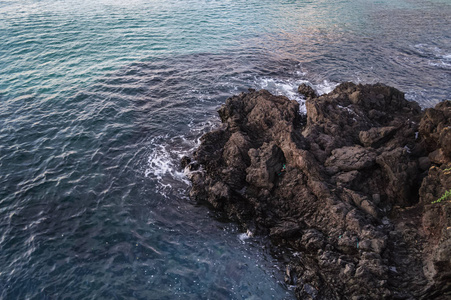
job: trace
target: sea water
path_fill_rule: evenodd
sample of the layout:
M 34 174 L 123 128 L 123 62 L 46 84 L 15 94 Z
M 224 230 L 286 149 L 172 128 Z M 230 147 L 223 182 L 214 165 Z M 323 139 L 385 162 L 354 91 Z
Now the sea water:
M 308 83 L 324 94 L 343 81 L 366 83 L 382 82 L 401 89 L 409 100 L 416 100 L 424 107 L 430 107 L 450 96 L 451 48 L 451 3 L 447 0 L 352 0 L 348 1 L 254 0 L 98 0 L 3 0 L 0 4 L 0 299 L 294 299 L 292 288 L 283 283 L 283 264 L 270 253 L 265 238 L 249 236 L 188 197 L 189 181 L 179 165 L 179 158 L 194 151 L 202 134 L 218 126 L 217 108 L 230 96 L 254 88 L 263 88 L 299 101 L 303 110 L 303 98 L 296 94 L 297 84 Z

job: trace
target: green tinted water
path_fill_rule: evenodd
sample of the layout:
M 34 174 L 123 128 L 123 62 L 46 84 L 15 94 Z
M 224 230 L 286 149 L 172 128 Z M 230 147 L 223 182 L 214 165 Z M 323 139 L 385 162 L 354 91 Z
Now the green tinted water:
M 266 241 L 244 235 L 232 224 L 219 222 L 206 208 L 198 206 L 187 198 L 188 182 L 178 164 L 180 158 L 194 149 L 201 134 L 217 125 L 216 109 L 230 95 L 252 88 L 265 88 L 303 102 L 296 92 L 298 83 L 308 82 L 321 92 L 327 92 L 339 81 L 382 82 L 399 87 L 425 107 L 450 96 L 451 44 L 449 17 L 451 13 L 449 1 L 368 1 L 290 1 L 136 0 L 132 1 L 8 0 L 0 3 L 0 195 L 0 299 L 106 298 L 111 299 L 277 299 L 294 297 L 290 287 L 285 286 L 279 264 L 264 247 Z

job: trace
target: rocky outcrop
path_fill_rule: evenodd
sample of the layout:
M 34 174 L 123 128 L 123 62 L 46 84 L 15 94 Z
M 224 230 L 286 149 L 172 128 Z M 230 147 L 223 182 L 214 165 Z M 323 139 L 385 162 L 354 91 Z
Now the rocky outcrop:
M 443 196 L 447 191 L 451 191 L 451 101 L 440 102 L 435 108 L 429 108 L 425 110 L 424 115 L 421 121 L 419 130 L 422 137 L 422 143 L 429 153 L 428 157 L 423 159 L 428 160 L 432 164 L 427 175 L 422 182 L 420 190 L 420 197 L 421 205 L 424 205 L 424 213 L 422 216 L 422 224 L 426 241 L 424 249 L 427 258 L 425 262 L 424 273 L 428 280 L 433 283 L 431 290 L 431 294 L 440 298 L 442 291 L 451 291 L 451 197 L 444 199 L 440 203 L 430 204 Z M 449 292 L 447 297 L 451 298 Z
M 275 96 L 264 90 L 245 93 L 229 98 L 219 110 L 222 127 L 203 136 L 199 147 L 191 159 L 184 159 L 184 165 L 191 170 L 190 177 L 193 184 L 189 195 L 199 201 L 208 203 L 247 230 L 269 236 L 275 245 L 289 249 L 292 256 L 286 270 L 286 284 L 295 285 L 298 299 L 389 299 L 430 298 L 445 299 L 451 295 L 451 204 L 446 200 L 436 204 L 430 204 L 451 188 L 451 176 L 447 168 L 451 168 L 451 102 L 445 102 L 423 112 L 416 103 L 406 101 L 402 92 L 384 85 L 357 85 L 344 82 L 328 95 L 318 96 L 306 87 L 299 89 L 307 94 L 307 116 L 299 115 L 299 104 L 282 96 Z

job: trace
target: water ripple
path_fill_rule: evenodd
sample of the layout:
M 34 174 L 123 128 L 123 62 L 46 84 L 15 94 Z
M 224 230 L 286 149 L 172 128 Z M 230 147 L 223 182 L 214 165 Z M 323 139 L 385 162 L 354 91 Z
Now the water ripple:
M 195 205 L 186 195 L 189 183 L 179 165 L 180 158 L 195 148 L 201 135 L 220 124 L 215 112 L 228 96 L 254 88 L 265 88 L 303 103 L 304 99 L 295 92 L 299 83 L 311 83 L 319 92 L 328 92 L 337 82 L 348 80 L 366 83 L 379 81 L 399 87 L 424 106 L 431 106 L 450 95 L 449 78 L 450 66 L 449 4 L 438 1 L 379 1 L 377 5 L 361 0 L 336 2 L 314 1 L 228 1 L 168 0 L 100 1 L 12 0 L 0 2 L 0 140 L 0 299 L 108 298 L 161 299 L 277 299 L 294 296 L 283 283 L 276 262 L 264 248 L 265 242 L 256 238 L 240 239 L 240 232 L 234 225 L 218 222 L 206 208 Z

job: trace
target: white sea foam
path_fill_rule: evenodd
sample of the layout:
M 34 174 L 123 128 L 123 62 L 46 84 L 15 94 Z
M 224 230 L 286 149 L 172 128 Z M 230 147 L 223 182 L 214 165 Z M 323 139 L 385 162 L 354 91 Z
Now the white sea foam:
M 146 166 L 144 172 L 145 176 L 155 181 L 159 193 L 168 198 L 176 189 L 180 188 L 184 189 L 191 184 L 189 180 L 190 171 L 186 169 L 181 169 L 180 162 L 183 157 L 191 155 L 196 148 L 200 145 L 200 137 L 205 133 L 217 127 L 218 122 L 214 120 L 197 123 L 192 122 L 188 124 L 190 131 L 187 135 L 180 135 L 172 137 L 168 135 L 164 135 L 153 137 L 149 144 L 149 152 Z
M 322 95 L 330 92 L 339 84 L 334 82 L 326 80 L 322 82 L 317 84 L 313 84 L 307 80 L 281 79 L 270 78 L 264 77 L 266 78 L 255 78 L 254 84 L 260 89 L 265 89 L 272 93 L 276 95 L 282 95 L 287 97 L 292 100 L 296 100 L 300 105 L 300 114 L 306 114 L 305 99 L 303 96 L 298 93 L 298 86 L 302 84 L 306 84 L 311 86 L 312 88 L 316 90 L 319 95 Z M 301 74 L 306 74 L 302 72 Z
M 305 104 L 305 99 L 297 92 L 297 88 L 300 83 L 295 80 L 286 80 L 270 78 L 261 78 L 257 79 L 253 82 L 257 85 L 257 88 L 265 89 L 272 93 L 272 94 L 285 96 L 292 100 L 296 100 L 300 105 L 300 113 L 305 115 L 306 111 Z
M 253 233 L 249 230 L 248 230 L 244 233 L 242 233 L 238 235 L 238 239 L 243 243 L 245 243 L 246 240 L 252 237 L 253 237 Z
M 429 62 L 428 64 L 431 66 L 442 68 L 447 68 L 451 67 L 451 63 L 448 63 L 444 61 L 439 61 L 441 62 Z
M 168 136 L 157 136 L 151 140 L 150 145 L 151 150 L 147 162 L 147 167 L 145 170 L 145 176 L 156 180 L 158 184 L 162 189 L 171 188 L 172 183 L 175 181 L 181 182 L 188 185 L 189 182 L 185 174 L 179 166 L 180 160 L 183 156 L 188 154 L 194 147 L 194 143 L 187 140 L 182 136 L 178 136 L 170 139 Z
M 246 233 L 242 233 L 238 235 L 238 239 L 242 242 L 244 243 L 246 239 L 250 238 L 249 237 Z
M 337 87 L 339 83 L 333 82 L 328 80 L 324 80 L 324 81 L 318 84 L 314 84 L 313 87 L 318 93 L 319 94 L 321 95 L 329 93 L 336 87 Z
M 260 88 L 265 89 L 269 91 L 274 94 L 283 95 L 291 99 L 294 99 L 299 96 L 297 91 L 298 81 L 294 80 L 287 80 L 271 78 L 259 78 L 255 80 L 255 84 Z
M 198 123 L 195 123 L 194 120 L 193 120 L 187 124 L 190 129 L 190 136 L 197 137 L 196 139 L 195 137 L 195 143 L 193 147 L 193 149 L 195 145 L 196 147 L 200 145 L 200 143 L 199 138 L 204 134 L 218 127 L 220 123 L 218 119 L 211 119 L 206 121 Z
M 414 45 L 414 49 L 426 60 L 428 65 L 431 66 L 447 69 L 451 67 L 451 54 L 446 52 L 441 48 L 434 45 L 421 44 Z

